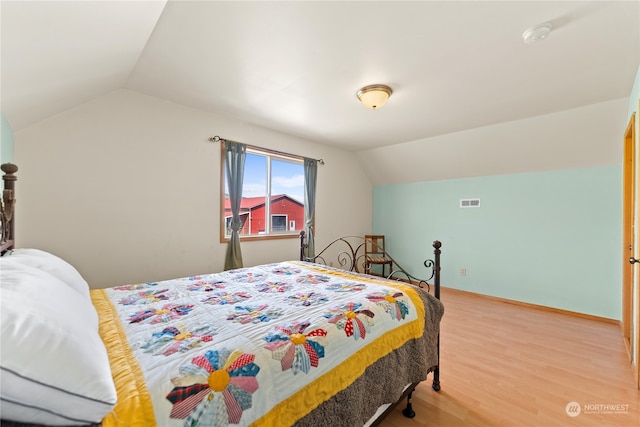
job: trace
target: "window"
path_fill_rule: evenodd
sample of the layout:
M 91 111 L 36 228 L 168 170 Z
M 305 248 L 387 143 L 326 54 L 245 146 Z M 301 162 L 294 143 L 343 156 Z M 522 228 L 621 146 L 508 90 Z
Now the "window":
M 241 239 L 254 238 L 278 238 L 297 237 L 304 226 L 304 164 L 302 158 L 273 152 L 255 147 L 247 147 L 244 170 L 242 197 L 240 205 L 240 218 L 242 222 L 242 227 L 239 234 Z M 232 215 L 228 190 L 224 145 L 222 151 L 223 174 L 221 182 L 225 186 L 222 190 L 221 240 L 228 240 L 231 234 L 230 225 Z
M 272 231 L 275 232 L 287 231 L 287 215 L 273 215 L 271 216 L 272 220 Z

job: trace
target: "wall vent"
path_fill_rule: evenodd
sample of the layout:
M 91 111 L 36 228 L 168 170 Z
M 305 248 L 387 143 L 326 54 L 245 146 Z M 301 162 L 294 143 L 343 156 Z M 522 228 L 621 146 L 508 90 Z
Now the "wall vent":
M 460 208 L 478 208 L 481 206 L 480 201 L 480 199 L 460 199 Z

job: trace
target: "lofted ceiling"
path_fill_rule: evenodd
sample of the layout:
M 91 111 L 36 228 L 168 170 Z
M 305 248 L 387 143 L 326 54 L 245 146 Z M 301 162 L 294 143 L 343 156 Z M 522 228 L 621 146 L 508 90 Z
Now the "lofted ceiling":
M 1 112 L 15 131 L 114 90 L 126 89 L 322 143 L 356 151 L 395 144 L 550 113 L 629 96 L 640 62 L 640 1 L 284 1 L 1 1 L 0 6 L 1 21 Z M 393 94 L 385 106 L 375 111 L 362 107 L 355 96 L 359 87 L 380 82 L 393 87 Z M 550 36 L 540 43 L 524 44 L 522 34 L 528 27 L 547 22 L 553 26 Z

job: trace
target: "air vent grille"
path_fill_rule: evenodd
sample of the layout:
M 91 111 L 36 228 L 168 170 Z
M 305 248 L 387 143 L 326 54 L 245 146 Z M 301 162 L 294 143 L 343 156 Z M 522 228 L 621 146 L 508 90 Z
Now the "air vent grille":
M 477 199 L 460 199 L 460 208 L 478 208 L 481 206 L 480 199 L 475 198 Z

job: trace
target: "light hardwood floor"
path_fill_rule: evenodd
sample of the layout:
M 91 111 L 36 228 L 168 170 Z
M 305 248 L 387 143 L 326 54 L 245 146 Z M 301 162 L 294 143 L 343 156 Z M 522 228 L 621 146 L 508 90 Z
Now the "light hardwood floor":
M 632 369 L 623 342 L 619 325 L 504 302 L 450 289 L 442 289 L 441 298 L 446 308 L 441 327 L 441 392 L 436 392 L 431 389 L 432 375 L 415 390 L 412 401 L 417 416 L 410 420 L 401 414 L 404 401 L 381 423 L 381 427 L 442 426 L 523 426 L 542 427 L 565 426 L 613 426 L 640 427 L 640 393 L 635 386 Z M 581 412 L 573 418 L 565 410 L 570 402 L 579 403 Z M 616 405 L 619 413 L 609 412 L 606 405 Z

